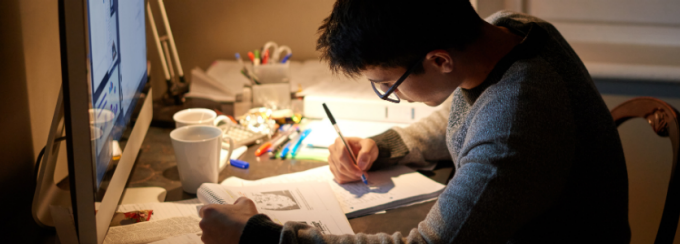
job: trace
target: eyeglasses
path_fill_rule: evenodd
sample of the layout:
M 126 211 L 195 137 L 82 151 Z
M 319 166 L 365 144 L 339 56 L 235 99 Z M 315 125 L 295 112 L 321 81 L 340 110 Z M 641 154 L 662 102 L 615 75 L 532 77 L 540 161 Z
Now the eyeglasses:
M 424 57 L 418 61 L 411 66 L 389 89 L 386 92 L 382 93 L 380 89 L 376 88 L 375 83 L 376 82 L 371 82 L 372 87 L 376 94 L 383 100 L 389 101 L 395 103 L 399 103 L 400 99 L 396 94 L 392 94 L 401 83 L 415 70 L 418 65 L 421 65 L 425 57 Z M 394 95 L 392 96 L 389 95 Z

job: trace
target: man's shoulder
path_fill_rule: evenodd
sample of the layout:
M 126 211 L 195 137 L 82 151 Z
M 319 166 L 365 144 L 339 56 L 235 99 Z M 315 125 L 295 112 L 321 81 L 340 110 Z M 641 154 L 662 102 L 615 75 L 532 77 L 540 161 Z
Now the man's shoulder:
M 546 26 L 553 27 L 549 22 L 537 17 L 528 14 L 515 12 L 506 10 L 500 10 L 484 19 L 491 24 L 498 26 L 503 26 L 510 27 L 514 29 L 519 29 L 520 31 L 524 31 L 528 30 L 530 24 L 536 24 L 542 27 Z
M 491 94 L 498 93 L 519 95 L 529 89 L 536 91 L 535 89 L 539 88 L 541 92 L 548 92 L 552 91 L 559 92 L 560 90 L 558 89 L 563 81 L 563 77 L 556 71 L 552 64 L 541 56 L 536 56 L 528 58 L 522 59 L 516 61 L 511 65 L 507 69 L 498 82 L 488 87 L 486 92 Z

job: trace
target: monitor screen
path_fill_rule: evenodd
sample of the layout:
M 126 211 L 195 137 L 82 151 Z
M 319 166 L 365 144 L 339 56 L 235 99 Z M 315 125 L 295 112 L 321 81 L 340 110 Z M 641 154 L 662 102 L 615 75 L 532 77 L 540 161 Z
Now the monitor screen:
M 87 0 L 87 12 L 89 43 L 91 106 L 90 114 L 93 149 L 96 174 L 96 187 L 98 188 L 112 161 L 113 142 L 120 139 L 129 122 L 139 95 L 146 83 L 147 79 L 144 1 L 119 0 Z

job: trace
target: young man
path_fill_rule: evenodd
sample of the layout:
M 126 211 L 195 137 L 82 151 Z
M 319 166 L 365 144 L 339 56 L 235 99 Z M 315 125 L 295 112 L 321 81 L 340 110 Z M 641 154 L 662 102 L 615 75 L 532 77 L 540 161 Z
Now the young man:
M 493 14 L 486 22 L 480 19 L 468 1 L 454 0 L 385 1 L 377 0 L 338 0 L 331 14 L 321 27 L 318 48 L 333 70 L 367 77 L 379 97 L 393 102 L 406 101 L 436 106 L 450 100 L 451 105 L 406 128 L 395 128 L 370 139 L 350 138 L 348 142 L 358 157 L 358 166 L 351 163 L 341 142 L 330 147 L 329 163 L 336 180 L 341 183 L 359 180 L 362 171 L 375 170 L 394 164 L 407 164 L 426 169 L 434 160 L 449 159 L 454 163 L 455 174 L 424 220 L 409 233 L 358 234 L 341 236 L 325 235 L 307 225 L 289 222 L 281 226 L 257 213 L 252 202 L 244 198 L 233 205 L 207 206 L 202 211 L 203 240 L 207 243 L 348 243 L 629 243 L 627 172 L 618 133 L 610 115 L 582 62 L 556 29 L 549 23 L 528 15 L 505 12 Z

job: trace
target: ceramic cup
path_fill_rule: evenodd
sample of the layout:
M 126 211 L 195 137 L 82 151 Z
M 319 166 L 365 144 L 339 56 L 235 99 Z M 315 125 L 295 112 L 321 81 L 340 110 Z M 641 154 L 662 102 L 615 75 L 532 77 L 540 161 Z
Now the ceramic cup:
M 199 186 L 203 183 L 217 183 L 218 179 L 220 153 L 222 146 L 222 140 L 223 134 L 222 130 L 214 126 L 206 125 L 191 125 L 174 129 L 170 134 L 176 158 L 177 165 L 184 192 L 195 194 Z
M 203 108 L 192 108 L 188 109 L 185 109 L 177 112 L 173 115 L 173 119 L 176 124 L 176 128 L 192 125 L 199 125 L 216 126 L 222 122 L 227 123 L 231 123 L 231 121 L 227 116 L 221 115 L 217 116 L 216 112 L 212 110 Z M 234 148 L 230 145 L 234 145 L 234 140 L 225 133 L 223 133 L 222 136 L 223 140 L 222 144 L 222 148 L 227 149 L 227 158 L 230 158 Z M 223 142 L 226 141 L 230 142 L 228 144 Z
M 173 115 L 173 119 L 176 124 L 176 128 L 189 125 L 208 125 L 217 126 L 221 122 L 229 123 L 230 121 L 228 117 L 223 115 L 217 116 L 216 112 L 212 110 L 208 109 L 200 108 L 192 108 L 188 109 L 185 109 L 178 112 Z

